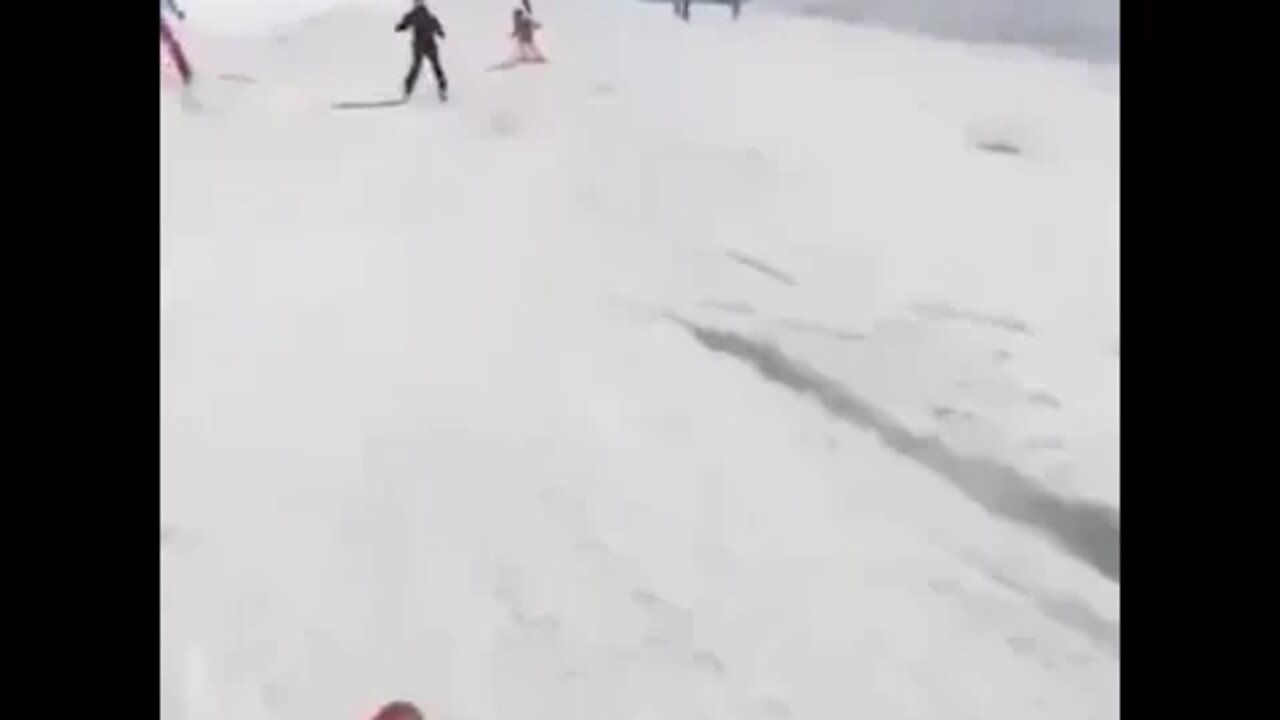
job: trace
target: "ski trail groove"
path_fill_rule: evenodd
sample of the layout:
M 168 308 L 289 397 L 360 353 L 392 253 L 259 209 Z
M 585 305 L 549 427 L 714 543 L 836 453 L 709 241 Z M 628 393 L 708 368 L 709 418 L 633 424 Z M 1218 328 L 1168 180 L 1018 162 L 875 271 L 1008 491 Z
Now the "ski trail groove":
M 777 348 L 731 332 L 709 328 L 669 315 L 671 319 L 686 328 L 700 344 L 715 352 L 727 354 L 753 366 L 768 379 L 815 399 L 835 417 L 875 433 L 885 444 L 950 481 L 962 493 L 992 513 L 1036 530 L 1116 583 L 1120 580 L 1120 517 L 1118 509 L 1092 502 L 1063 498 L 1045 491 L 1035 480 L 1006 465 L 992 460 L 961 456 L 936 437 L 917 435 L 833 380 L 799 364 Z

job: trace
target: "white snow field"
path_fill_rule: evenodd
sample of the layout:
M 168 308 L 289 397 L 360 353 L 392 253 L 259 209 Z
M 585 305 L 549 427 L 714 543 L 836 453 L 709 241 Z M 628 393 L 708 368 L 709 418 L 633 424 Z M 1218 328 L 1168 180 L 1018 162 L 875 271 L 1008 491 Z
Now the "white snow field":
M 407 39 L 391 29 L 408 2 L 307 3 L 188 0 L 189 22 L 178 27 L 202 80 L 191 103 L 166 79 L 161 82 L 161 717 L 167 720 L 363 720 L 396 696 L 416 701 L 432 720 L 1081 720 L 1119 717 L 1119 68 L 1051 57 L 1026 48 L 975 46 L 748 7 L 737 24 L 723 8 L 695 8 L 693 24 L 675 22 L 670 7 L 623 0 L 535 0 L 549 65 L 485 72 L 507 56 L 511 0 L 435 0 L 454 97 L 441 107 L 425 72 L 418 99 L 401 108 L 336 112 L 329 103 L 394 96 L 408 60 Z

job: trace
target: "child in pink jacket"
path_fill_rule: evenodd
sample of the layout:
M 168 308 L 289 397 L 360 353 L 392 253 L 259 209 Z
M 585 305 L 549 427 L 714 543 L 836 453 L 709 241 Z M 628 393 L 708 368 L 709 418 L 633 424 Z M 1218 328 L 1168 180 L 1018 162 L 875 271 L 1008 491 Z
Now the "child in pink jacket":
M 513 12 L 513 28 L 512 37 L 517 41 L 517 49 L 515 62 L 546 62 L 546 58 L 539 49 L 536 44 L 534 36 L 537 30 L 541 28 L 540 24 L 535 20 L 523 8 L 516 8 Z

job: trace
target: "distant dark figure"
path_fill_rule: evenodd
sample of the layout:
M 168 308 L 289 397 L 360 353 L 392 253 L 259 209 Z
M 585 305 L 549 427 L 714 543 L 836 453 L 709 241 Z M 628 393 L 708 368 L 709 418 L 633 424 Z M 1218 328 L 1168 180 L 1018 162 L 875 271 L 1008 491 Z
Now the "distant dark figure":
M 674 7 L 676 16 L 688 22 L 690 19 L 690 8 L 693 0 L 674 0 Z M 741 0 L 724 0 L 731 8 L 733 20 L 739 19 L 741 8 Z
M 490 67 L 489 70 L 507 70 L 522 64 L 537 63 L 546 63 L 547 59 L 538 46 L 535 37 L 537 31 L 541 29 L 541 25 L 521 7 L 515 7 L 512 12 L 512 29 L 510 35 L 515 41 L 515 52 L 509 59 Z M 522 0 L 522 5 L 528 4 Z
M 412 31 L 412 52 L 410 68 L 404 80 L 404 96 L 407 100 L 412 95 L 420 73 L 423 57 L 430 62 L 435 79 L 440 100 L 447 99 L 448 83 L 440 61 L 436 38 L 445 39 L 445 32 L 441 23 L 426 7 L 424 0 L 414 0 L 413 7 L 400 21 L 396 26 L 396 32 Z

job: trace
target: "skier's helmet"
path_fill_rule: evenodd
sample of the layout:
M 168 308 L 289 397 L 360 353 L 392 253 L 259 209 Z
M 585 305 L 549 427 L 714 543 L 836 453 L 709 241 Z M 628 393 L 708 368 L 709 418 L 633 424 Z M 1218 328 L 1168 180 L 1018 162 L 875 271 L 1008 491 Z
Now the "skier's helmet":
M 397 700 L 388 703 L 380 708 L 371 720 L 426 720 L 423 714 L 412 702 Z M 421 4 L 423 0 L 415 0 L 415 4 Z

